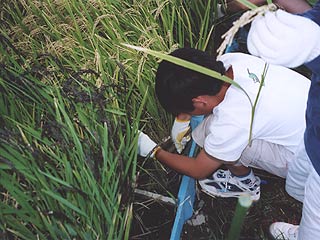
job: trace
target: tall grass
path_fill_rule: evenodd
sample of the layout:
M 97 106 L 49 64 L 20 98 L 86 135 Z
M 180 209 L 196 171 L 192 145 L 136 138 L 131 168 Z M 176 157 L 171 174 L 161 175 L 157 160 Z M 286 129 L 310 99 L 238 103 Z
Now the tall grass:
M 215 1 L 158 1 L 144 0 L 136 1 L 78 0 L 50 1 L 8 0 L 3 2 L 1 10 L 0 49 L 0 90 L 1 135 L 0 148 L 0 223 L 2 239 L 129 239 L 134 197 L 133 192 L 137 170 L 141 166 L 137 165 L 137 129 L 144 128 L 156 142 L 168 134 L 172 119 L 159 107 L 153 91 L 156 60 L 147 55 L 122 47 L 121 42 L 141 46 L 164 52 L 168 52 L 180 46 L 189 46 L 204 49 L 208 48 L 213 30 Z

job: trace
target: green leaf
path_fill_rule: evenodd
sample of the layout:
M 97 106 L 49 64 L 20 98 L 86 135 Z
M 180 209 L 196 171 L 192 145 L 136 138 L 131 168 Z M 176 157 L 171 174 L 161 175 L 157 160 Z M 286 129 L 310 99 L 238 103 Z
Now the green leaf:
M 252 10 L 257 8 L 257 6 L 249 1 L 247 0 L 235 0 L 239 2 L 248 8 Z M 271 0 L 267 0 L 269 1 Z
M 60 196 L 50 191 L 44 190 L 41 191 L 45 193 L 49 196 L 53 198 L 62 204 L 78 213 L 79 214 L 86 217 L 87 219 L 87 217 L 86 213 L 82 211 L 77 207 L 68 201 L 67 199 L 63 198 Z
M 122 116 L 126 116 L 126 113 L 123 112 L 119 109 L 106 109 L 104 110 L 110 113 Z
M 61 184 L 69 188 L 72 188 L 72 186 L 68 183 L 58 178 L 53 176 L 50 174 L 44 172 L 39 169 L 38 170 L 39 172 L 49 178 L 56 182 Z

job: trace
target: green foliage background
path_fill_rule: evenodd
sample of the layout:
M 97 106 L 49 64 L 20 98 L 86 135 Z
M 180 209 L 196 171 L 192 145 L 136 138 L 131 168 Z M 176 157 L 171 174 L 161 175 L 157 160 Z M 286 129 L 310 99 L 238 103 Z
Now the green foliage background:
M 121 1 L 113 0 L 48 0 L 40 1 L 18 0 L 4 0 L 1 5 L 0 52 L 0 125 L 0 229 L 1 239 L 129 239 L 132 217 L 133 189 L 135 185 L 137 167 L 137 129 L 144 129 L 157 142 L 169 133 L 172 118 L 163 111 L 157 102 L 153 90 L 156 59 L 121 46 L 125 43 L 145 47 L 166 53 L 180 46 L 190 46 L 206 50 L 212 33 L 216 1 L 142 0 Z

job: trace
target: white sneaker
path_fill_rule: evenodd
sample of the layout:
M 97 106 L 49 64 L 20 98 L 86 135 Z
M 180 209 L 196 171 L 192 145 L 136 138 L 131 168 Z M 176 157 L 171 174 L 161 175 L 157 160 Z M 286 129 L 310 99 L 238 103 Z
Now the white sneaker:
M 299 225 L 295 225 L 283 222 L 276 222 L 272 224 L 271 224 L 269 228 L 270 233 L 273 238 L 277 240 L 297 240 L 298 238 L 298 231 Z
M 242 195 L 249 195 L 253 201 L 258 201 L 260 197 L 260 178 L 254 175 L 254 182 L 249 178 L 241 179 L 235 176 L 233 176 L 229 170 L 218 169 L 211 177 L 203 180 L 198 181 L 201 187 L 203 192 L 211 196 L 216 197 L 239 197 Z

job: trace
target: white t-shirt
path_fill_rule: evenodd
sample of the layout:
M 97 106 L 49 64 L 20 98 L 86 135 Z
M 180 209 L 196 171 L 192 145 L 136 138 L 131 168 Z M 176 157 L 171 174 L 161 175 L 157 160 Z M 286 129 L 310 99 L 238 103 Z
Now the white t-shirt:
M 310 80 L 294 71 L 281 66 L 269 65 L 255 111 L 253 124 L 252 139 L 260 139 L 284 146 L 294 153 L 303 136 L 305 125 L 305 113 Z M 218 159 L 225 161 L 235 161 L 239 159 L 242 153 L 248 144 L 249 138 L 252 108 L 248 99 L 244 92 L 231 84 L 227 91 L 224 100 L 217 106 L 213 110 L 214 117 L 209 125 L 209 133 L 204 142 L 204 148 L 207 153 Z M 261 59 L 247 54 L 239 53 L 226 53 L 219 60 L 223 62 L 227 70 L 232 64 L 234 79 L 247 93 L 254 104 L 258 91 L 262 74 L 265 67 L 265 62 Z

